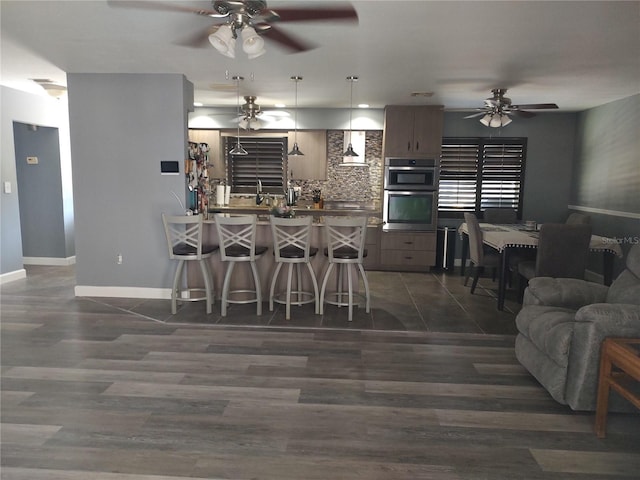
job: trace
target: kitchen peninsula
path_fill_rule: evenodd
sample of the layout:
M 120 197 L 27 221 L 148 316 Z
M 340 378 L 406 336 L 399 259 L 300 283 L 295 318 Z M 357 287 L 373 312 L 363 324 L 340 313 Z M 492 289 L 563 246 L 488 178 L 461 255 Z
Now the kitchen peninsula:
M 318 248 L 318 253 L 311 262 L 317 279 L 321 279 L 326 268 L 327 260 L 323 252 L 325 246 L 324 229 L 324 216 L 369 216 L 369 228 L 367 229 L 366 242 L 367 255 L 365 259 L 365 269 L 376 269 L 379 261 L 381 222 L 381 212 L 372 208 L 365 207 L 316 209 L 300 206 L 292 208 L 296 216 L 310 215 L 314 216 L 311 245 Z M 258 219 L 257 225 L 256 244 L 267 246 L 270 251 L 257 261 L 263 297 L 268 299 L 269 286 L 274 269 L 273 241 L 269 219 L 270 213 L 270 207 L 259 205 L 240 205 L 224 207 L 209 207 L 210 216 L 205 221 L 205 242 L 211 244 L 219 244 L 213 214 L 217 213 L 238 214 L 256 214 Z M 211 259 L 211 269 L 215 287 L 215 294 L 219 298 L 226 267 L 220 259 L 219 255 L 214 255 Z M 248 288 L 252 281 L 249 270 L 244 271 L 239 268 L 237 273 L 232 279 L 231 289 L 237 289 Z M 187 265 L 187 272 L 189 285 L 202 287 L 202 278 L 198 268 Z M 308 279 L 305 275 L 303 281 L 305 288 L 309 288 Z

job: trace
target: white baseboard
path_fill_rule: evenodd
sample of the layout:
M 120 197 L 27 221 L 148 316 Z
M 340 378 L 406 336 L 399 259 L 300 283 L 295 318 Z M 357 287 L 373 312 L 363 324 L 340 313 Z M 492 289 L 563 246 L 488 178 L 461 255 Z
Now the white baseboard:
M 123 298 L 159 299 L 171 299 L 171 288 L 155 288 L 133 287 L 115 287 L 87 286 L 77 285 L 74 289 L 75 297 L 100 297 Z
M 76 259 L 75 255 L 70 257 L 63 258 L 53 257 L 23 257 L 23 265 L 34 265 L 57 266 L 67 266 L 76 264 Z
M 12 272 L 8 272 L 0 275 L 0 285 L 3 284 L 26 278 L 26 269 L 21 269 Z

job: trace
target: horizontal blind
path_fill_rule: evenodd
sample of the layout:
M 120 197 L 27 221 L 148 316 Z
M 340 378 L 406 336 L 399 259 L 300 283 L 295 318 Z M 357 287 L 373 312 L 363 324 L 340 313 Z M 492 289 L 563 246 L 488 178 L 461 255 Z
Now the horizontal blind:
M 477 141 L 468 143 L 453 139 L 444 139 L 440 162 L 438 208 L 442 212 L 475 212 L 476 204 L 478 180 L 478 160 L 479 146 Z
M 482 153 L 481 192 L 480 202 L 482 210 L 499 207 L 519 210 L 521 198 L 524 167 L 524 147 L 523 142 L 514 143 L 510 142 L 506 143 L 494 140 L 490 143 L 484 143 Z
M 233 155 L 229 152 L 236 146 L 238 140 L 234 137 L 225 137 L 225 149 L 227 161 L 230 166 L 229 173 L 233 192 L 242 193 L 255 193 L 258 179 L 266 192 L 279 193 L 284 191 L 285 164 L 285 158 L 287 150 L 287 137 L 241 137 L 240 142 L 243 148 L 247 151 L 248 155 Z

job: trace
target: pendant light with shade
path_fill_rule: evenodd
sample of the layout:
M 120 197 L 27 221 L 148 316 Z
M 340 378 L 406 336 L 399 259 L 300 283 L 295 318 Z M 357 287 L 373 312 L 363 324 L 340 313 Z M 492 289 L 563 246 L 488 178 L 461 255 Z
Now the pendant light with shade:
M 288 156 L 304 156 L 304 153 L 301 152 L 298 146 L 297 139 L 297 120 L 298 98 L 298 82 L 303 80 L 303 77 L 299 76 L 291 76 L 291 80 L 295 82 L 295 103 L 294 126 L 294 144 L 292 150 L 288 154 Z
M 349 141 L 347 150 L 343 154 L 343 156 L 348 157 L 358 157 L 358 155 L 353 149 L 351 140 L 352 130 L 352 122 L 353 100 L 353 83 L 359 80 L 357 76 L 349 76 L 345 79 L 351 83 L 350 88 L 350 105 L 349 128 Z
M 237 141 L 236 145 L 229 153 L 232 155 L 248 155 L 248 153 L 242 146 L 240 142 L 240 125 L 238 121 L 237 132 Z M 240 93 L 239 89 L 240 81 L 245 79 L 241 76 L 233 76 L 232 79 L 236 81 L 237 87 L 237 107 L 238 117 L 241 113 L 240 106 Z

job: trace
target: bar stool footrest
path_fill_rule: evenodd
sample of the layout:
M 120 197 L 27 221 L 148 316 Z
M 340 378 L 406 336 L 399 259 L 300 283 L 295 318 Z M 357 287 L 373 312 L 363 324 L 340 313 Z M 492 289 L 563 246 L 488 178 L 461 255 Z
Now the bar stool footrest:
M 326 292 L 325 294 L 324 303 L 335 305 L 339 307 L 349 307 L 349 292 Z M 355 292 L 352 294 L 354 299 L 359 298 L 366 302 L 366 295 L 361 293 Z M 354 302 L 353 303 L 354 306 L 358 306 L 358 303 Z M 335 300 L 331 300 L 330 297 L 335 297 Z
M 304 291 L 291 291 L 291 299 L 290 304 L 299 306 L 305 304 L 312 303 L 316 301 L 316 297 L 314 292 Z M 284 292 L 279 292 L 274 294 L 273 298 L 273 302 L 281 304 L 286 304 L 286 291 Z M 304 296 L 309 298 L 302 300 L 294 300 L 294 297 L 298 296 Z M 284 299 L 282 298 L 284 295 Z
M 258 299 L 256 290 L 239 289 L 237 290 L 233 290 L 228 292 L 227 298 L 226 302 L 232 304 L 242 304 L 257 303 Z M 239 295 L 240 294 L 250 294 L 254 295 L 254 298 L 244 299 L 233 299 L 230 297 Z

